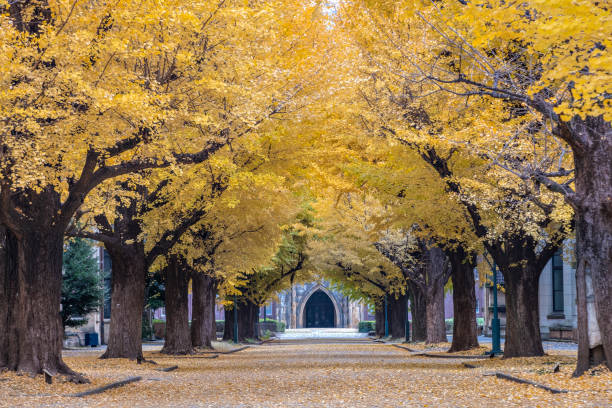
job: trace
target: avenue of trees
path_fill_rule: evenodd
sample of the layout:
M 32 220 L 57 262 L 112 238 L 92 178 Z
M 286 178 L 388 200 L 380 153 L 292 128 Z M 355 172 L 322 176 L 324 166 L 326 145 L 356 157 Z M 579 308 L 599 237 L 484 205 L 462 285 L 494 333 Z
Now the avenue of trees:
M 240 339 L 255 338 L 259 307 L 294 284 L 323 278 L 342 285 L 348 295 L 375 305 L 379 331 L 385 301 L 389 310 L 389 332 L 394 337 L 404 337 L 408 301 L 413 318 L 413 340 L 435 343 L 445 341 L 444 290 L 452 286 L 455 319 L 451 352 L 478 347 L 475 312 L 474 267 L 485 258 L 496 265 L 504 276 L 507 308 L 505 358 L 544 355 L 539 327 L 538 284 L 543 268 L 564 242 L 575 242 L 579 350 L 576 376 L 600 362 L 612 367 L 612 278 L 612 193 L 611 10 L 603 2 L 490 2 L 486 5 L 461 1 L 350 1 L 333 4 L 292 0 L 256 1 L 85 2 L 64 0 L 0 1 L 0 320 L 0 368 L 37 374 L 45 369 L 77 381 L 87 381 L 62 361 L 62 259 L 66 243 L 89 239 L 104 247 L 112 260 L 111 325 L 107 350 L 102 357 L 143 360 L 141 330 L 147 276 L 154 273 L 164 277 L 167 320 L 165 354 L 190 354 L 211 346 L 215 338 L 214 299 L 221 298 L 226 308 L 226 339 L 232 339 L 235 313 Z M 189 326 L 187 292 L 193 289 L 193 318 Z

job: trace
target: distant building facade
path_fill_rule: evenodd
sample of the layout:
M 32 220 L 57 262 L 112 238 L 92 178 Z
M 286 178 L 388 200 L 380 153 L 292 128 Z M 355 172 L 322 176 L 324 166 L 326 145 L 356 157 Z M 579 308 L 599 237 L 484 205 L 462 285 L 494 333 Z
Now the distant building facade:
M 287 328 L 327 327 L 350 328 L 357 328 L 360 321 L 365 320 L 374 320 L 373 313 L 366 304 L 352 300 L 332 288 L 328 282 L 323 281 L 297 285 L 280 293 L 277 301 L 273 301 L 261 309 L 261 318 L 269 318 L 284 322 Z

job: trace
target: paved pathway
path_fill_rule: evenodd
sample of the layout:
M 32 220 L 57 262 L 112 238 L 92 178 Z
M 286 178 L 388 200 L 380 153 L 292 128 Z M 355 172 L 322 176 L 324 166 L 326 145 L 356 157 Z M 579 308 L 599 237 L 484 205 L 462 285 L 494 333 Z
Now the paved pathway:
M 572 342 L 548 341 L 543 341 L 543 347 L 545 351 L 550 350 L 577 351 L 577 344 Z M 479 336 L 478 340 L 480 344 L 491 344 L 492 341 L 491 337 Z M 501 342 L 502 350 L 504 343 L 505 339 L 501 337 Z M 452 341 L 452 336 L 448 336 L 449 342 Z
M 290 340 L 315 339 L 361 339 L 368 338 L 368 333 L 359 333 L 357 329 L 345 328 L 303 328 L 301 329 L 288 329 L 283 333 L 277 333 L 276 337 L 281 340 Z
M 612 396 L 609 390 L 612 375 L 587 376 L 581 381 L 570 380 L 573 357 L 543 357 L 527 362 L 523 359 L 497 359 L 469 360 L 479 368 L 469 369 L 462 365 L 463 360 L 422 357 L 390 345 L 363 340 L 360 344 L 342 343 L 360 338 L 336 338 L 334 344 L 268 344 L 250 347 L 242 351 L 213 358 L 161 356 L 154 352 L 145 352 L 146 357 L 156 360 L 159 365 L 139 364 L 125 360 L 100 360 L 92 353 L 65 355 L 66 364 L 85 374 L 97 386 L 132 376 L 142 376 L 142 381 L 83 399 L 62 396 L 87 389 L 93 385 L 76 386 L 58 381 L 51 386 L 46 385 L 40 376 L 36 378 L 4 374 L 6 380 L 0 383 L 0 406 L 107 407 L 318 407 L 515 407 L 595 407 L 612 406 Z M 488 375 L 493 370 L 501 370 L 552 386 L 571 389 L 569 394 L 553 394 L 528 385 L 513 383 Z M 552 374 L 550 367 L 561 360 L 561 373 Z M 177 365 L 178 370 L 162 373 L 159 368 Z

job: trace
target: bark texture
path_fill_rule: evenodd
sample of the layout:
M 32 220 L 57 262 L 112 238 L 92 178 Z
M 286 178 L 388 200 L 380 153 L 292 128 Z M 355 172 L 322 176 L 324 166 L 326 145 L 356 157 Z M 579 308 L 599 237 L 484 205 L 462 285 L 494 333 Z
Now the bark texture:
M 389 326 L 389 333 L 392 338 L 405 338 L 405 328 L 407 309 L 408 296 L 405 294 L 400 296 L 390 295 L 388 297 L 388 302 L 389 306 L 388 310 Z
M 582 142 L 572 144 L 575 168 L 575 200 L 577 236 L 577 255 L 579 266 L 577 276 L 579 349 L 575 375 L 580 375 L 590 367 L 602 361 L 612 370 L 612 292 L 612 279 L 610 275 L 612 268 L 612 126 L 601 118 L 588 118 L 584 120 L 577 118 L 573 119 L 569 129 L 574 139 Z M 588 296 L 591 291 L 593 295 L 592 302 Z
M 59 195 L 50 188 L 37 192 L 27 190 L 13 197 L 17 207 L 22 208 L 26 215 L 13 213 L 7 208 L 0 209 L 0 222 L 2 223 L 0 257 L 0 309 L 0 366 L 10 370 L 34 374 L 41 374 L 43 369 L 65 375 L 72 381 L 85 382 L 84 378 L 67 367 L 61 356 L 63 333 L 60 310 L 64 224 L 53 221 L 60 208 Z
M 191 335 L 191 339 L 193 347 L 212 348 L 212 341 L 216 339 L 215 306 L 216 288 L 216 282 L 212 277 L 195 271 L 192 275 L 192 312 Z
M 506 339 L 504 349 L 504 358 L 524 356 L 528 355 L 533 356 L 540 356 L 544 354 L 540 332 L 538 292 L 538 288 L 540 271 L 533 271 L 527 276 L 521 276 L 517 279 L 506 280 Z
M 445 324 L 444 305 L 444 288 L 449 276 L 448 272 L 449 268 L 445 254 L 439 247 L 432 247 L 424 250 L 425 258 L 424 262 L 427 276 L 427 283 L 425 288 L 426 304 L 427 334 L 426 343 L 438 343 L 447 341 Z
M 427 338 L 426 302 L 424 294 L 420 287 L 413 282 L 408 282 L 410 297 L 410 305 L 412 325 L 411 335 L 412 337 L 412 341 L 418 342 L 425 341 Z
M 451 276 L 453 287 L 453 308 L 454 318 L 452 343 L 449 352 L 461 351 L 479 347 L 477 336 L 476 311 L 476 301 L 474 271 L 476 264 L 476 255 L 473 253 L 468 253 L 463 247 L 459 246 L 452 250 L 445 251 L 449 259 L 451 266 Z
M 105 246 L 111 258 L 112 268 L 111 317 L 107 349 L 101 358 L 123 358 L 143 360 L 142 349 L 142 314 L 144 307 L 145 282 L 146 266 L 142 244 L 136 243 L 130 245 L 122 244 Z
M 382 302 L 376 304 L 375 311 L 375 331 L 377 336 L 382 337 L 383 337 L 385 333 L 385 329 L 384 327 L 385 323 L 384 308 L 384 301 L 380 301 Z
M 256 340 L 259 339 L 256 323 L 258 323 L 259 313 L 259 307 L 251 302 L 242 298 L 238 298 L 238 339 L 240 343 L 248 339 Z M 225 327 L 223 340 L 234 340 L 234 309 L 229 309 L 225 308 Z
M 165 342 L 161 352 L 165 354 L 181 355 L 193 353 L 188 313 L 189 309 L 188 296 L 188 291 L 190 275 L 186 265 L 176 256 L 169 256 L 167 262 L 167 267 L 165 268 L 166 288 L 165 304 L 166 312 L 166 333 Z
M 506 336 L 504 348 L 504 357 L 540 356 L 544 354 L 541 339 L 539 320 L 539 278 L 544 267 L 558 248 L 559 244 L 548 243 L 543 249 L 538 251 L 538 243 L 530 237 L 520 236 L 516 237 L 510 237 L 504 242 L 503 249 L 492 247 L 488 248 L 504 277 L 506 309 Z

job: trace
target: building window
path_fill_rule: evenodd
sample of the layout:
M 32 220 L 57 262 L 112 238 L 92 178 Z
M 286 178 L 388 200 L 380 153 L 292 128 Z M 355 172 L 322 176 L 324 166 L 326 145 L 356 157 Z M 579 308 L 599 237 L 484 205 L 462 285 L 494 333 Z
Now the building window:
M 563 262 L 562 251 L 560 250 L 553 255 L 552 262 L 552 270 L 553 308 L 553 312 L 563 312 L 564 310 L 563 276 Z

